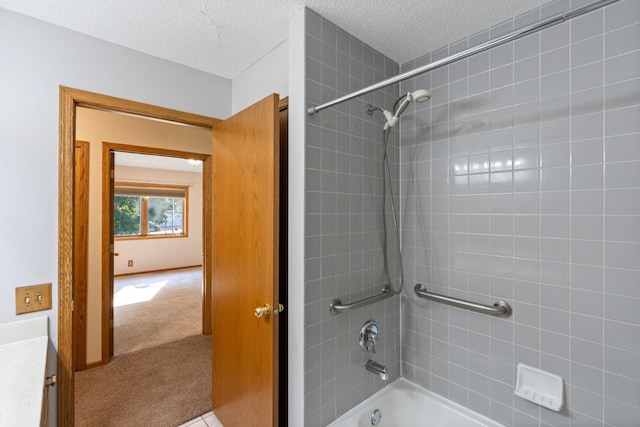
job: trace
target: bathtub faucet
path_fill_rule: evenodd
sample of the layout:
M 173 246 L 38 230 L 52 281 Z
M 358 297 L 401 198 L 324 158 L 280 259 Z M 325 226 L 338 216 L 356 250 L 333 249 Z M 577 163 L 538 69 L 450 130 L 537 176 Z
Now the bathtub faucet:
M 383 381 L 387 381 L 388 379 L 388 371 L 387 367 L 376 362 L 370 359 L 369 359 L 366 364 L 366 368 L 367 370 L 376 374 L 380 376 L 380 377 Z

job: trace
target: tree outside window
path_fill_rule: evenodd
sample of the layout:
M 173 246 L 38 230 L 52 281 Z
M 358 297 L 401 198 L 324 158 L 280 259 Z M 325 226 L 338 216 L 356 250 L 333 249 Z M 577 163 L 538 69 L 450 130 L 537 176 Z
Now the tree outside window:
M 148 184 L 144 185 L 128 183 L 116 183 L 114 199 L 114 237 L 119 238 L 172 237 L 178 236 L 183 237 L 187 236 L 186 212 L 188 196 L 188 186 L 165 186 Z
M 183 215 L 184 198 L 170 198 L 148 197 L 148 234 L 182 234 L 183 226 Z
M 116 195 L 114 198 L 114 236 L 141 235 L 141 213 L 140 215 L 141 200 L 141 196 L 130 196 Z

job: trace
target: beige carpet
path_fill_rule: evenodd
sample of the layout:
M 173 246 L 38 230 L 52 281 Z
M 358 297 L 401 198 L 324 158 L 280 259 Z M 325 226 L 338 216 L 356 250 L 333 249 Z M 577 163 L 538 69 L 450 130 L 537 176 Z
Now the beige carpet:
M 202 269 L 198 267 L 155 273 L 146 273 L 114 278 L 114 359 L 107 365 L 76 373 L 75 392 L 75 425 L 96 427 L 159 426 L 175 427 L 209 411 L 211 407 L 211 338 L 201 335 L 202 303 Z
M 156 273 L 146 273 L 114 278 L 114 356 L 177 340 L 192 335 L 196 335 L 202 333 L 202 267 L 197 267 Z
M 150 348 L 117 356 L 107 365 L 76 373 L 75 392 L 75 425 L 79 427 L 137 427 L 141 426 L 158 427 L 175 427 L 211 410 L 211 340 L 209 336 L 197 335 Z

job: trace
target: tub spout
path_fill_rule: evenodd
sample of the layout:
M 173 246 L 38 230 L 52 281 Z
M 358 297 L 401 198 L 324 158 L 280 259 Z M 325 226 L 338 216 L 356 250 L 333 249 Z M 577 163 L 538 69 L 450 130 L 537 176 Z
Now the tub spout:
M 384 381 L 388 381 L 388 372 L 387 367 L 376 362 L 370 359 L 369 359 L 366 364 L 366 368 L 367 370 L 376 374 Z

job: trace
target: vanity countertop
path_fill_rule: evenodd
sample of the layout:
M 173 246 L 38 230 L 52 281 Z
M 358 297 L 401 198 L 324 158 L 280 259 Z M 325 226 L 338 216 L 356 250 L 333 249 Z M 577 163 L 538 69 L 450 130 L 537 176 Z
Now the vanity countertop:
M 40 317 L 0 325 L 0 427 L 9 426 L 39 426 L 40 422 L 43 400 L 43 388 L 46 372 L 46 367 L 48 343 L 48 317 Z

